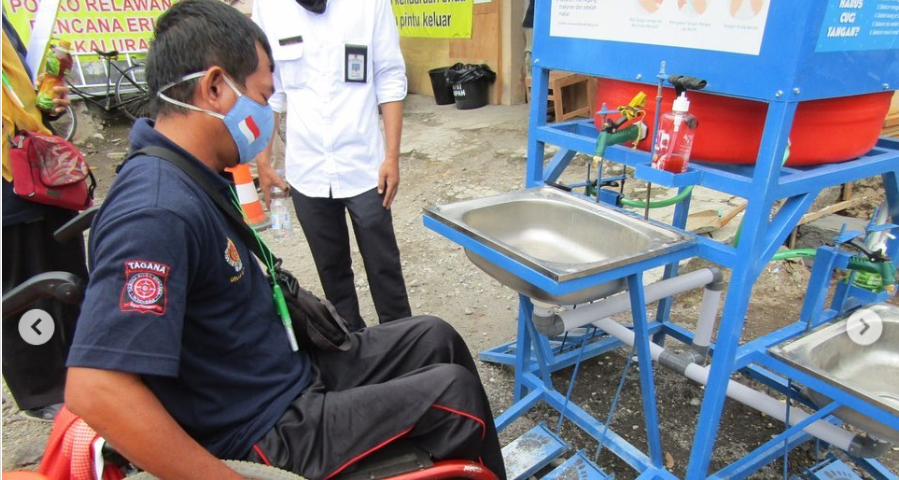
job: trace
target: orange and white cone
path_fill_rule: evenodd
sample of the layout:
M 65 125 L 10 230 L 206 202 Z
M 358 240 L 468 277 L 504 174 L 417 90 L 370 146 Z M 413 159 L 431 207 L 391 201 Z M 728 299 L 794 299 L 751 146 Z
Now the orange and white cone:
M 264 211 L 255 186 L 249 165 L 245 164 L 241 164 L 225 170 L 232 174 L 235 183 L 239 201 L 244 212 L 248 223 L 254 228 L 258 230 L 262 230 L 266 229 L 270 226 L 271 220 Z

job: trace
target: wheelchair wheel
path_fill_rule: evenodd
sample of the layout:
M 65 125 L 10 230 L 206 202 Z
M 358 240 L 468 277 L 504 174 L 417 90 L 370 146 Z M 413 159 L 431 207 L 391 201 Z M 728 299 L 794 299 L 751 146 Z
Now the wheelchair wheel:
M 226 460 L 225 463 L 236 472 L 245 478 L 257 480 L 305 480 L 304 477 L 273 467 L 245 461 Z M 135 475 L 126 477 L 126 480 L 158 480 L 158 478 L 146 472 L 142 472 Z

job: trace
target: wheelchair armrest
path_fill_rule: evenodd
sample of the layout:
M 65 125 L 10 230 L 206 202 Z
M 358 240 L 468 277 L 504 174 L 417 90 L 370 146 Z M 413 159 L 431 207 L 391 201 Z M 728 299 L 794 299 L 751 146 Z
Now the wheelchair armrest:
M 81 212 L 54 232 L 54 238 L 60 243 L 66 243 L 76 235 L 84 232 L 89 228 L 101 205 L 95 205 Z
M 84 286 L 82 280 L 72 273 L 56 271 L 44 273 L 31 278 L 2 296 L 2 310 L 3 318 L 22 312 L 37 301 L 43 298 L 53 298 L 65 303 L 77 305 L 83 300 Z

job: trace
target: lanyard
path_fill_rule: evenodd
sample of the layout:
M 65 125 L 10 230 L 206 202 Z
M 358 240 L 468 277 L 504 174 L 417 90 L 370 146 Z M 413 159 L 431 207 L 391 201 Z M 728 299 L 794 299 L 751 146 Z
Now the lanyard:
M 263 258 L 261 258 L 265 265 L 273 284 L 273 299 L 276 310 L 281 320 L 290 345 L 293 352 L 297 352 L 299 348 L 284 294 L 282 289 L 277 280 L 276 266 L 273 257 L 272 252 L 255 229 L 248 223 L 248 218 L 241 205 L 236 190 L 231 185 L 232 201 L 237 209 L 241 214 L 246 222 L 246 226 L 252 231 L 253 235 L 258 243 Z
M 7 91 L 7 93 L 16 103 L 20 108 L 24 108 L 24 104 L 15 92 L 4 72 L 2 72 L 2 82 Z

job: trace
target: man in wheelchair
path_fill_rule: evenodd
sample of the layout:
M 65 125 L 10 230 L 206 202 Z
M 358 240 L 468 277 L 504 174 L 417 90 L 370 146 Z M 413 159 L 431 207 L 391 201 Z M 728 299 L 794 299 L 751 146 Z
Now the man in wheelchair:
M 66 404 L 131 462 L 161 478 L 173 480 L 241 478 L 218 459 L 244 459 L 276 466 L 316 480 L 333 477 L 369 454 L 400 438 L 410 439 L 436 459 L 466 458 L 480 461 L 502 479 L 506 475 L 488 401 L 467 346 L 450 325 L 434 317 L 416 317 L 368 328 L 350 335 L 350 348 L 344 351 L 292 350 L 272 299 L 272 287 L 234 223 L 185 170 L 158 157 L 140 153 L 125 163 L 93 224 L 89 252 L 92 269 L 68 363 Z M 158 20 L 146 72 L 156 102 L 157 120 L 139 119 L 131 134 L 131 148 L 161 147 L 184 158 L 229 203 L 233 187 L 221 174 L 224 168 L 252 160 L 266 144 L 273 130 L 268 99 L 278 78 L 265 35 L 254 23 L 226 4 L 210 0 L 180 1 Z

